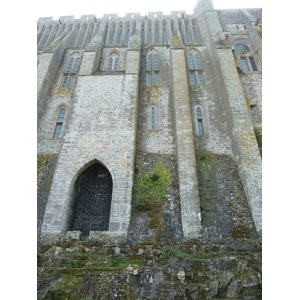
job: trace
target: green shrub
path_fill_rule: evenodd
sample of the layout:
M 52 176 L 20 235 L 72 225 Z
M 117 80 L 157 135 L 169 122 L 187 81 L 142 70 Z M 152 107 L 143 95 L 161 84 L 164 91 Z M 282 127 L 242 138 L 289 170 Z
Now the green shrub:
M 171 185 L 171 167 L 169 170 L 162 161 L 158 161 L 153 171 L 149 172 L 144 175 L 140 181 L 137 190 L 136 188 L 137 196 L 135 206 L 136 211 L 145 211 L 149 210 L 153 208 L 158 204 L 165 200 L 167 194 L 170 189 Z

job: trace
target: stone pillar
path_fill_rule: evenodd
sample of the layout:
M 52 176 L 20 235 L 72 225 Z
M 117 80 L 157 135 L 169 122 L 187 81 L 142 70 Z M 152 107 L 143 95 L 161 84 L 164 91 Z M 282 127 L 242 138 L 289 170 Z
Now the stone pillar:
M 260 231 L 262 226 L 262 176 L 261 172 L 262 162 L 252 124 L 248 115 L 248 111 L 243 90 L 231 51 L 231 49 L 217 49 L 220 66 L 226 93 L 227 95 L 226 103 L 229 122 L 231 129 L 232 146 L 234 157 L 237 163 L 238 169 L 248 201 L 252 215 L 257 231 Z
M 200 202 L 196 169 L 196 164 L 194 143 L 192 123 L 192 118 L 190 108 L 190 104 L 187 77 L 184 49 L 171 49 L 173 86 L 174 90 L 173 105 L 175 121 L 177 152 L 177 156 L 179 183 L 181 207 L 182 224 L 184 237 L 189 238 L 198 238 L 201 228 L 201 223 Z

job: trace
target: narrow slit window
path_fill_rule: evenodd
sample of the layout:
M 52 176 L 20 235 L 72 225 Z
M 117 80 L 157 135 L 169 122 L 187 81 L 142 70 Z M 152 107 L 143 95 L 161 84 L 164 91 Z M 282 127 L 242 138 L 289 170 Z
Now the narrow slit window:
M 197 111 L 197 118 L 198 132 L 201 137 L 204 134 L 203 129 L 202 117 L 201 110 L 198 106 Z
M 193 31 L 194 43 L 197 43 L 198 41 L 196 28 L 197 27 L 193 26 Z
M 62 128 L 65 115 L 65 109 L 62 109 L 59 114 L 56 124 L 55 130 L 54 133 L 53 138 L 56 139 L 60 138 L 61 130 Z
M 114 63 L 114 70 L 118 70 L 119 66 L 119 59 L 120 58 L 116 57 Z
M 59 114 L 57 122 L 58 121 L 59 122 L 63 122 L 64 121 L 65 113 L 65 109 L 62 109 Z
M 167 28 L 163 27 L 163 43 L 166 44 L 166 29 Z
M 160 82 L 159 73 L 155 73 L 155 85 L 159 85 Z
M 193 56 L 190 54 L 189 55 L 189 68 L 190 70 L 194 70 Z
M 202 72 L 198 72 L 198 81 L 200 85 L 203 84 L 204 84 L 204 80 L 203 73 Z
M 74 58 L 71 58 L 68 65 L 67 71 L 68 73 L 71 72 L 74 60 Z
M 189 37 L 189 33 L 188 26 L 186 26 L 185 29 L 186 39 L 186 43 L 189 43 L 190 42 Z
M 119 35 L 119 39 L 118 44 L 121 45 L 122 39 L 122 29 L 120 29 Z
M 194 72 L 190 72 L 190 77 L 191 83 L 192 85 L 196 84 L 195 75 L 195 73 Z
M 128 44 L 129 40 L 129 36 L 130 32 L 129 28 L 127 29 L 126 38 L 126 44 Z
M 151 86 L 151 73 L 147 73 L 147 86 Z
M 112 70 L 113 60 L 113 58 L 111 58 L 109 59 L 108 70 Z
M 155 130 L 155 109 L 153 106 L 152 108 L 151 123 L 151 129 L 154 130 Z
M 115 30 L 116 29 L 113 29 L 112 34 L 111 40 L 111 44 L 112 46 L 114 42 Z
M 148 58 L 148 70 L 152 70 L 152 57 L 149 53 Z
M 247 72 L 248 70 L 249 72 L 249 69 L 246 58 L 244 57 L 242 57 L 241 60 L 243 68 L 243 70 Z
M 257 71 L 257 68 L 253 57 L 249 57 L 249 60 L 253 71 Z
M 70 88 L 74 86 L 75 79 L 75 75 L 72 75 L 70 78 L 69 86 Z
M 106 45 L 107 39 L 108 30 L 108 26 L 106 26 L 105 33 L 104 41 L 104 45 Z
M 155 55 L 154 58 L 154 69 L 157 70 L 159 69 L 158 56 L 159 55 Z
M 151 27 L 149 27 L 148 32 L 148 42 L 151 43 Z
M 158 45 L 159 41 L 159 28 L 160 27 L 156 26 L 156 42 Z
M 60 136 L 61 131 L 62 127 L 62 123 L 56 123 L 56 126 L 53 138 L 56 139 L 58 139 Z
M 64 76 L 63 79 L 61 87 L 63 88 L 67 86 L 68 76 Z
M 141 35 L 141 42 L 143 46 L 144 43 L 144 26 L 142 26 Z
M 200 69 L 201 68 L 200 64 L 200 60 L 198 55 L 195 55 L 195 59 L 196 69 Z
M 77 58 L 75 62 L 75 64 L 73 72 L 77 72 L 78 70 L 80 59 L 81 58 Z

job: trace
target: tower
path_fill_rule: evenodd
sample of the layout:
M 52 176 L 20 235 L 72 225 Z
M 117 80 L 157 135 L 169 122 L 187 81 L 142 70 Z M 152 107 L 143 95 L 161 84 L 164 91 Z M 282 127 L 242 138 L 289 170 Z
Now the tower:
M 213 1 L 211 0 L 198 0 L 196 6 L 194 10 L 194 13 L 197 15 L 204 13 L 204 12 L 214 10 Z

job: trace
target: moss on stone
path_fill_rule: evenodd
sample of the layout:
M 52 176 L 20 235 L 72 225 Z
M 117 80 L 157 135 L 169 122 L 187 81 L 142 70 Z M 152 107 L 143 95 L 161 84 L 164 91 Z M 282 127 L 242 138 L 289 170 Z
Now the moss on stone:
M 70 93 L 71 89 L 72 88 L 66 87 L 65 88 L 59 87 L 57 90 L 56 96 L 58 97 L 62 97 L 68 95 Z
M 178 47 L 182 47 L 182 43 L 181 39 L 177 36 L 173 36 L 171 40 L 171 43 L 174 48 Z
M 52 43 L 49 48 L 54 49 L 55 49 L 60 42 L 60 40 L 58 39 Z
M 257 126 L 253 128 L 255 129 L 254 130 L 255 134 L 259 149 L 261 156 L 262 154 L 262 128 Z

